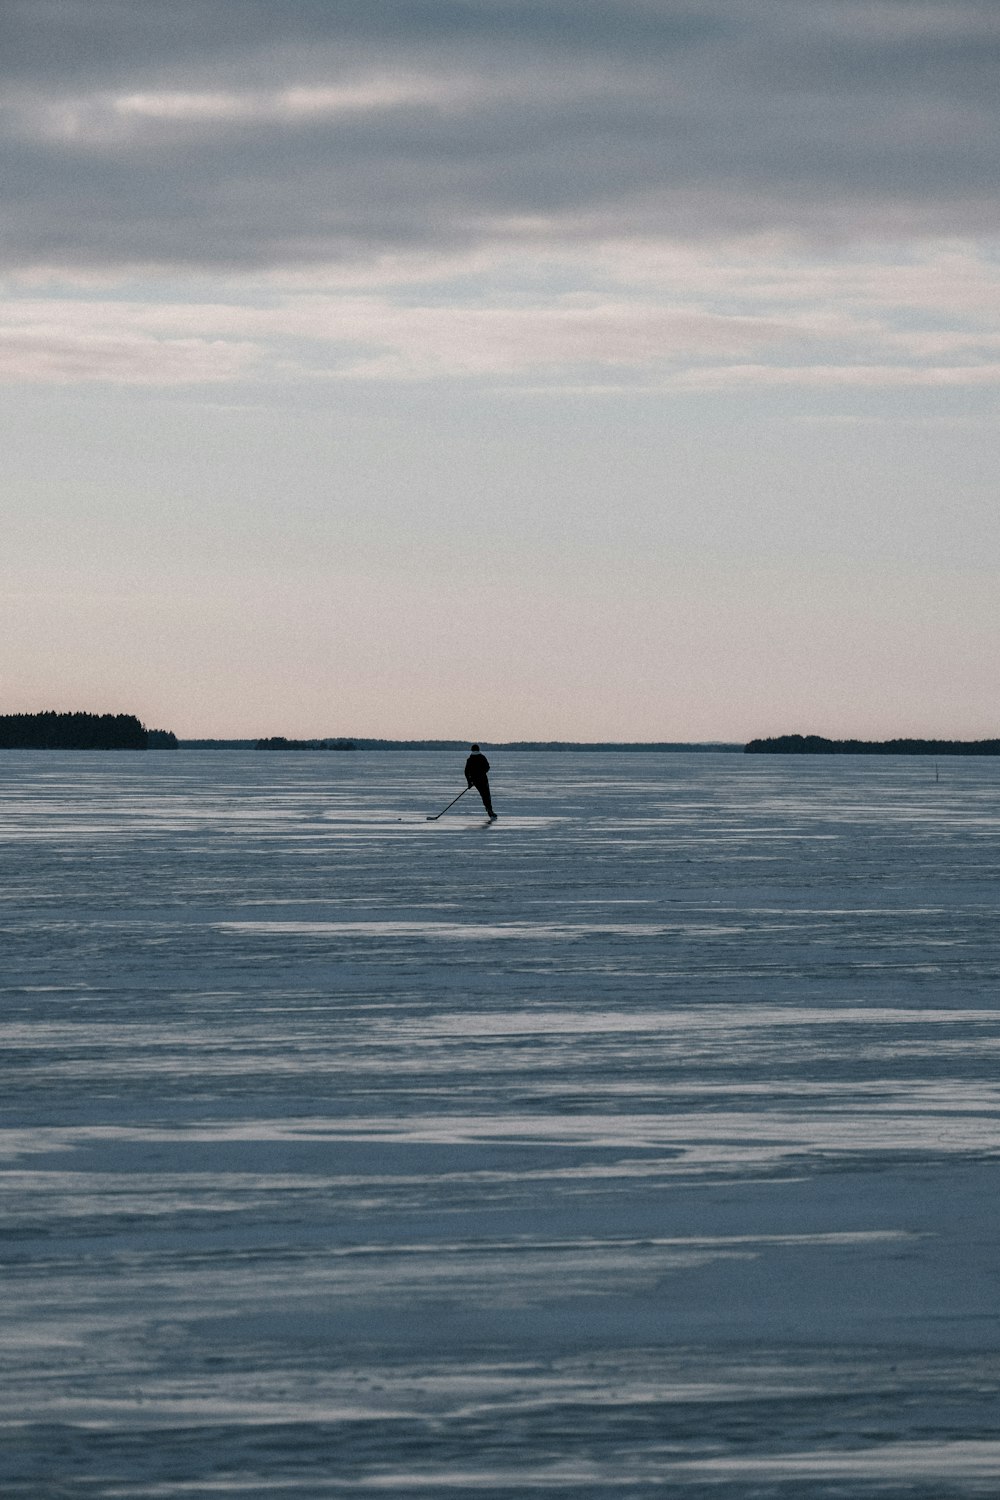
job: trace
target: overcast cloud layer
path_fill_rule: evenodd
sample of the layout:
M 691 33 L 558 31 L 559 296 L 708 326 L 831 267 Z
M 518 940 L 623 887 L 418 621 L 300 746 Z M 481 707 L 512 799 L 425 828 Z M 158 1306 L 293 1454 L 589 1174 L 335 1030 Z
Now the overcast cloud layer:
M 313 264 L 419 247 L 466 247 L 511 239 L 536 244 L 614 234 L 695 236 L 797 231 L 815 235 L 981 234 L 996 229 L 1000 120 L 1000 8 L 991 0 L 698 0 L 357 0 L 7 0 L 0 43 L 5 151 L 4 261 L 8 267 L 141 265 L 252 268 Z
M 698 0 L 406 0 L 286 0 L 9 0 L 2 13 L 0 134 L 6 159 L 0 259 L 11 295 L 0 323 L 0 379 L 178 385 L 260 380 L 480 378 L 598 388 L 636 385 L 712 389 L 720 385 L 995 385 L 1000 373 L 1000 327 L 982 309 L 998 305 L 997 164 L 1000 159 L 1000 9 L 990 0 Z

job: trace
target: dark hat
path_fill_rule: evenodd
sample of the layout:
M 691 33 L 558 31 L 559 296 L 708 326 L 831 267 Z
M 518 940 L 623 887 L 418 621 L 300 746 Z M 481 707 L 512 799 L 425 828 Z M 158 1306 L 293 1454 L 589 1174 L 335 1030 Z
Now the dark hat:
M 472 744 L 471 751 L 478 752 L 480 748 L 478 744 Z

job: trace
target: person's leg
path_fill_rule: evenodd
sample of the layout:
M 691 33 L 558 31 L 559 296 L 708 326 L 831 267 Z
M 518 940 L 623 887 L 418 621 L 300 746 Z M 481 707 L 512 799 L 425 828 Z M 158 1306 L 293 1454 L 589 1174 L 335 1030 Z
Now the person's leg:
M 490 817 L 495 816 L 492 805 L 491 796 L 488 778 L 484 777 L 482 780 L 475 783 L 481 797 L 485 810 Z

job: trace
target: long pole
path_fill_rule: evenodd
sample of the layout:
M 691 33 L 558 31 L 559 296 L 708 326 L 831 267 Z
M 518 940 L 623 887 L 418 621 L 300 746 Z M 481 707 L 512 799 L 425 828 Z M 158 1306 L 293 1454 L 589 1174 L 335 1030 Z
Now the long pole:
M 439 813 L 435 815 L 427 815 L 427 821 L 434 821 L 438 819 L 454 805 L 471 788 L 468 786 Z

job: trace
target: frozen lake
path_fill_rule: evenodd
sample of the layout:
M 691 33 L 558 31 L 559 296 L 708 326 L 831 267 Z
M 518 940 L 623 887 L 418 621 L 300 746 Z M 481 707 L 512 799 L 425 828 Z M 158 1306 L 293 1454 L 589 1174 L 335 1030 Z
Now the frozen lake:
M 1000 996 L 1000 762 L 912 759 L 492 753 L 498 825 L 488 827 L 469 796 L 437 824 L 425 821 L 462 786 L 461 755 L 189 752 L 108 755 L 5 752 L 0 760 L 3 1265 L 0 1494 L 7 1500 L 308 1500 L 360 1496 L 591 1500 L 1000 1495 Z

